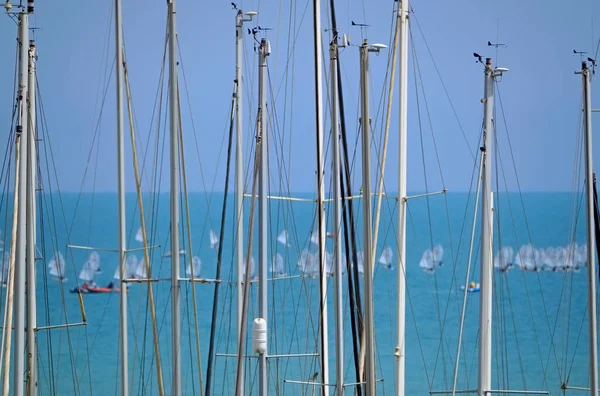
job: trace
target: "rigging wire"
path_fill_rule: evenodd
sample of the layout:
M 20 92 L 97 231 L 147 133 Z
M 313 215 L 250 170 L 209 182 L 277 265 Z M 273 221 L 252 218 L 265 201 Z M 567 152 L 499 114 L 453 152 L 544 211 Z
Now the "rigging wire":
M 214 349 L 214 341 L 218 311 L 219 285 L 220 285 L 222 261 L 223 245 L 225 226 L 229 182 L 231 159 L 235 112 L 234 114 L 235 99 L 237 94 L 237 80 L 234 83 L 234 91 L 232 96 L 230 114 L 230 123 L 228 143 L 224 194 L 221 219 L 216 275 L 217 282 L 215 283 L 214 290 L 212 315 L 207 372 L 206 388 L 205 393 L 209 396 L 211 391 L 210 386 L 212 378 L 212 368 L 215 354 Z

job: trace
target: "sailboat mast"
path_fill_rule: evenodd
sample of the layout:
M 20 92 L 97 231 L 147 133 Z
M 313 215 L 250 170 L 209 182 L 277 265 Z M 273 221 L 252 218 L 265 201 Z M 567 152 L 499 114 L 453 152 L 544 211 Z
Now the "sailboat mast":
M 177 60 L 176 21 L 176 0 L 168 0 L 168 9 L 169 49 L 170 93 L 169 97 L 170 113 L 170 220 L 171 244 L 171 294 L 172 354 L 172 396 L 181 396 L 180 347 L 180 298 L 179 275 L 180 268 L 179 241 L 179 187 L 178 183 L 179 171 L 179 111 Z
M 120 360 L 121 378 L 120 385 L 121 395 L 127 396 L 129 391 L 128 380 L 128 345 L 127 322 L 127 295 L 126 290 L 127 284 L 123 281 L 127 278 L 126 255 L 126 228 L 125 195 L 124 146 L 123 86 L 123 58 L 122 25 L 121 0 L 115 0 L 115 25 L 116 89 L 117 142 L 118 204 L 118 239 L 119 258 L 120 268 L 120 334 Z
M 595 238 L 593 187 L 592 182 L 593 178 L 592 153 L 591 84 L 591 73 L 587 66 L 586 62 L 583 62 L 581 72 L 583 81 L 585 108 L 585 150 L 586 172 L 586 198 L 587 220 L 587 249 L 588 279 L 589 345 L 590 361 L 589 365 L 590 371 L 590 395 L 598 395 L 598 373 L 597 350 L 596 294 L 595 273 L 595 257 L 593 245 Z
M 342 195 L 340 179 L 341 174 L 340 159 L 340 151 L 338 115 L 337 65 L 338 53 L 337 33 L 334 33 L 334 38 L 330 45 L 330 58 L 331 110 L 331 127 L 333 188 L 334 226 L 334 245 L 333 256 L 335 284 L 335 298 L 334 302 L 335 318 L 336 369 L 336 396 L 343 396 L 344 392 L 344 349 L 343 326 L 343 298 L 342 275 L 343 273 L 341 233 L 342 222 L 341 203 Z
M 267 102 L 266 97 L 267 58 L 270 54 L 270 44 L 266 39 L 262 39 L 260 44 L 259 53 L 259 110 L 258 114 L 260 125 L 260 130 L 259 135 L 261 140 L 260 149 L 259 197 L 259 283 L 258 287 L 259 301 L 259 317 L 263 319 L 268 326 L 268 255 L 267 250 L 268 244 L 267 235 L 268 213 L 267 199 L 269 179 L 268 178 L 268 148 L 267 117 L 266 108 Z M 268 373 L 267 369 L 268 337 L 267 340 L 267 347 L 259 356 L 259 396 L 265 396 L 268 394 Z
M 36 339 L 35 330 L 37 326 L 36 307 L 36 298 L 35 241 L 36 235 L 35 231 L 36 215 L 35 199 L 36 189 L 36 119 L 35 80 L 36 76 L 35 63 L 37 55 L 35 41 L 31 40 L 29 44 L 28 96 L 28 108 L 29 112 L 27 134 L 28 132 L 27 187 L 27 264 L 26 274 L 27 280 L 26 287 L 27 309 L 27 366 L 26 391 L 28 396 L 35 396 L 37 392 L 37 366 Z
M 485 67 L 484 114 L 483 146 L 481 150 L 483 151 L 482 194 L 481 198 L 482 204 L 481 237 L 481 267 L 480 271 L 481 277 L 480 283 L 481 287 L 480 314 L 479 359 L 478 396 L 485 396 L 487 390 L 491 389 L 492 320 L 492 264 L 491 213 L 491 167 L 493 126 L 492 121 L 494 105 L 494 73 L 491 59 L 487 57 Z
M 406 199 L 407 191 L 407 129 L 408 85 L 408 56 L 409 0 L 401 0 L 398 11 L 398 21 L 400 25 L 399 48 L 399 99 L 400 109 L 399 116 L 398 187 L 398 233 L 397 237 L 398 251 L 398 265 L 397 280 L 398 286 L 397 309 L 397 344 L 395 350 L 395 355 L 397 360 L 396 371 L 396 396 L 403 396 L 405 391 L 405 314 L 406 274 L 406 223 L 407 203 Z
M 243 250 L 244 226 L 243 221 L 244 217 L 243 206 L 243 158 L 242 113 L 243 97 L 242 93 L 243 85 L 242 81 L 243 33 L 243 26 L 244 18 L 242 10 L 238 10 L 236 17 L 236 64 L 235 68 L 236 90 L 235 112 L 236 126 L 236 154 L 235 191 L 235 196 L 236 246 L 237 280 L 236 286 L 237 292 L 237 345 L 242 336 L 241 331 L 241 326 L 244 294 L 243 290 L 244 264 L 243 259 L 244 255 Z
M 323 149 L 322 82 L 322 64 L 321 11 L 320 0 L 313 0 L 314 53 L 315 93 L 315 114 L 317 146 L 317 188 L 318 192 L 317 201 L 317 211 L 319 246 L 320 280 L 320 317 L 321 361 L 322 383 L 324 384 L 322 388 L 322 395 L 327 396 L 329 392 L 328 386 L 324 385 L 329 383 L 329 357 L 327 337 L 328 337 L 327 288 L 326 265 L 326 249 L 325 240 L 326 236 L 324 202 L 325 198 L 324 185 L 324 153 Z
M 365 333 L 365 385 L 366 395 L 376 395 L 375 370 L 375 356 L 373 300 L 373 275 L 371 255 L 372 255 L 371 226 L 372 222 L 371 215 L 370 170 L 370 124 L 368 83 L 369 79 L 368 61 L 369 49 L 368 41 L 365 39 L 360 49 L 361 115 L 362 147 L 362 188 L 363 210 L 363 263 L 364 267 Z
M 14 310 L 15 314 L 14 337 L 14 354 L 15 358 L 13 368 L 14 396 L 23 396 L 24 386 L 25 325 L 25 290 L 27 237 L 26 226 L 27 220 L 26 205 L 19 205 L 16 215 L 18 220 L 18 228 L 16 246 L 15 279 L 15 289 Z M 29 37 L 28 11 L 23 10 L 19 15 L 19 67 L 18 120 L 16 132 L 20 137 L 19 142 L 20 158 L 17 167 L 19 178 L 18 188 L 20 197 L 26 197 L 27 189 L 28 125 L 28 112 L 26 102 L 28 89 Z

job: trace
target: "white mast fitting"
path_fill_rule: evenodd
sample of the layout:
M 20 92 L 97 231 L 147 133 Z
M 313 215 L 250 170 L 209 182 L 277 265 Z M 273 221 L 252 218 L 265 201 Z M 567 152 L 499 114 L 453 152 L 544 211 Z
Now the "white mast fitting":
M 397 308 L 397 343 L 394 354 L 397 360 L 396 369 L 396 396 L 404 396 L 405 388 L 405 318 L 406 270 L 406 222 L 407 202 L 406 198 L 407 192 L 407 133 L 408 83 L 408 38 L 409 16 L 408 12 L 409 6 L 409 0 L 400 0 L 397 18 L 400 25 L 399 50 L 399 98 L 400 110 L 399 114 L 398 187 L 398 233 L 397 237 L 398 251 L 398 262 L 397 281 L 398 285 Z
M 321 11 L 320 0 L 313 0 L 314 55 L 315 91 L 315 115 L 317 142 L 317 188 L 318 192 L 317 205 L 318 233 L 319 241 L 318 245 L 319 249 L 320 281 L 320 327 L 321 351 L 322 395 L 327 396 L 329 395 L 329 357 L 327 337 L 328 337 L 327 291 L 326 260 L 326 238 L 324 200 L 325 200 L 324 183 L 324 166 L 322 100 L 322 50 L 321 27 L 321 19 L 320 15 Z
M 595 279 L 596 274 L 595 265 L 594 243 L 595 239 L 594 216 L 593 188 L 592 184 L 593 178 L 592 142 L 591 95 L 591 73 L 587 66 L 587 62 L 583 62 L 581 71 L 584 89 L 585 141 L 586 181 L 587 243 L 588 280 L 589 344 L 590 395 L 598 395 L 598 373 L 597 350 L 596 286 Z
M 260 153 L 259 194 L 259 283 L 258 287 L 259 303 L 259 318 L 255 320 L 255 324 L 262 319 L 261 323 L 264 325 L 264 342 L 257 352 L 259 353 L 259 396 L 266 396 L 268 393 L 268 374 L 267 365 L 268 343 L 268 336 L 266 333 L 268 326 L 268 284 L 267 280 L 269 261 L 267 249 L 268 243 L 267 224 L 268 220 L 267 216 L 268 212 L 267 202 L 268 186 L 269 181 L 268 176 L 268 139 L 266 106 L 267 102 L 266 98 L 267 58 L 270 54 L 271 50 L 269 41 L 263 38 L 261 41 L 259 49 L 259 106 L 258 117 L 259 121 Z M 254 333 L 252 338 L 256 339 Z
M 373 279 L 372 240 L 371 196 L 370 191 L 370 131 L 369 96 L 368 86 L 369 82 L 369 67 L 368 58 L 369 52 L 378 52 L 387 46 L 380 44 L 369 45 L 366 39 L 360 47 L 360 67 L 361 101 L 362 165 L 363 233 L 363 254 L 364 276 L 364 299 L 365 345 L 360 347 L 365 348 L 365 386 L 366 396 L 376 395 L 375 347 L 374 332 Z
M 26 391 L 28 396 L 35 396 L 37 392 L 37 357 L 36 348 L 37 344 L 35 330 L 37 326 L 36 305 L 36 277 L 35 262 L 36 240 L 36 208 L 35 204 L 36 184 L 36 120 L 35 82 L 36 78 L 35 64 L 37 57 L 37 53 L 34 39 L 29 41 L 29 49 L 28 96 L 29 125 L 27 129 L 28 137 L 28 156 L 27 165 L 28 169 L 27 190 L 27 263 L 26 275 L 27 279 L 26 287 L 27 309 L 27 366 Z
M 179 239 L 179 182 L 179 111 L 177 60 L 176 21 L 176 0 L 168 0 L 169 55 L 170 89 L 169 101 L 170 109 L 170 220 L 171 246 L 171 294 L 172 350 L 172 381 L 171 396 L 181 396 L 180 347 L 180 297 L 179 274 L 180 270 Z
M 13 384 L 15 396 L 22 396 L 24 391 L 24 381 L 25 329 L 25 288 L 27 245 L 27 204 L 18 206 L 18 213 L 12 214 L 18 217 L 18 228 L 16 244 L 15 281 L 14 313 L 15 317 L 14 326 L 14 347 Z M 17 187 L 19 191 L 19 197 L 26 197 L 27 189 L 28 135 L 28 112 L 26 102 L 28 91 L 29 37 L 28 12 L 23 9 L 19 14 L 19 34 L 18 38 L 19 48 L 19 77 L 18 100 L 18 121 L 16 129 L 19 140 L 20 160 L 16 167 L 19 177 L 19 182 Z
M 128 376 L 128 344 L 127 321 L 127 302 L 126 283 L 123 281 L 128 278 L 128 274 L 126 260 L 126 224 L 125 199 L 124 143 L 123 93 L 123 81 L 124 77 L 123 68 L 123 56 L 121 0 L 115 0 L 115 31 L 116 83 L 116 105 L 117 139 L 118 209 L 118 237 L 120 284 L 120 343 L 120 392 L 122 396 L 127 396 L 129 393 Z

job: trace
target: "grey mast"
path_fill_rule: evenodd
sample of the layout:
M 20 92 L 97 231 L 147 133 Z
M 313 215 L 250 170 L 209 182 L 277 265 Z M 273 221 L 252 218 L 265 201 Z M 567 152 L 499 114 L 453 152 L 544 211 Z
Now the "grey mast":
M 238 345 L 241 335 L 241 326 L 243 306 L 243 302 L 244 254 L 243 250 L 244 230 L 244 213 L 243 204 L 244 184 L 243 161 L 243 130 L 242 126 L 243 92 L 243 79 L 242 75 L 243 53 L 243 23 L 251 21 L 256 12 L 246 12 L 248 18 L 244 18 L 243 10 L 238 10 L 236 17 L 236 92 L 235 110 L 236 126 L 236 153 L 235 194 L 236 248 L 237 278 L 236 286 L 237 288 L 237 323 Z M 243 381 L 243 365 L 242 367 L 242 383 Z
M 129 392 L 128 377 L 128 344 L 127 321 L 127 296 L 126 289 L 127 285 L 125 282 L 126 276 L 126 228 L 125 195 L 124 147 L 124 129 L 123 106 L 123 57 L 121 0 L 115 0 L 115 30 L 116 82 L 116 110 L 117 132 L 117 151 L 118 155 L 117 159 L 118 201 L 118 240 L 120 275 L 120 347 L 120 369 L 121 371 L 120 392 L 122 396 L 127 396 Z
M 269 41 L 262 38 L 259 49 L 259 110 L 258 114 L 260 131 L 257 133 L 261 140 L 260 149 L 259 194 L 259 272 L 258 292 L 259 298 L 259 317 L 263 319 L 266 324 L 265 332 L 268 327 L 268 252 L 267 254 L 268 240 L 267 228 L 268 220 L 268 208 L 267 203 L 268 185 L 269 181 L 268 176 L 268 142 L 266 98 L 267 58 L 270 54 L 271 49 Z M 259 396 L 265 396 L 268 394 L 268 371 L 267 366 L 268 344 L 268 334 L 265 350 L 259 353 L 258 363 L 259 373 Z
M 491 384 L 492 312 L 492 267 L 493 263 L 491 233 L 491 166 L 493 125 L 492 120 L 494 105 L 494 79 L 491 59 L 487 58 L 485 66 L 484 115 L 483 145 L 481 149 L 483 153 L 482 191 L 481 200 L 482 204 L 481 237 L 481 260 L 480 264 L 481 282 L 479 355 L 478 396 L 486 396 L 486 391 L 491 389 Z
M 598 373 L 597 348 L 596 288 L 595 279 L 596 274 L 595 267 L 595 253 L 594 246 L 595 236 L 594 219 L 593 184 L 592 148 L 591 89 L 591 73 L 587 66 L 586 62 L 582 62 L 582 71 L 581 71 L 584 93 L 585 137 L 586 186 L 587 238 L 588 287 L 589 337 L 589 345 L 590 395 L 598 395 Z
M 14 347 L 13 384 L 15 396 L 22 396 L 24 392 L 24 375 L 25 335 L 25 288 L 27 244 L 27 205 L 19 205 L 17 216 L 18 222 L 16 246 L 15 277 L 15 287 L 14 310 L 15 314 L 14 329 Z M 27 191 L 28 124 L 28 112 L 26 102 L 28 91 L 29 35 L 28 10 L 22 10 L 19 14 L 19 73 L 18 104 L 18 120 L 16 130 L 19 140 L 20 159 L 16 167 L 19 180 L 18 184 L 19 196 L 26 197 Z
M 180 129 L 178 108 L 179 108 L 178 88 L 176 22 L 176 0 L 168 0 L 168 9 L 169 49 L 170 93 L 169 97 L 170 113 L 170 220 L 171 244 L 171 300 L 172 348 L 172 384 L 171 395 L 176 396 L 181 395 L 180 348 L 180 304 L 179 265 L 180 261 L 179 248 L 179 187 L 178 183 L 179 173 L 179 133 Z
M 330 45 L 330 53 L 331 113 L 332 170 L 333 197 L 334 237 L 333 264 L 334 265 L 335 295 L 334 303 L 335 319 L 336 370 L 336 396 L 342 396 L 344 392 L 344 351 L 343 328 L 343 297 L 342 276 L 343 272 L 342 265 L 342 248 L 340 232 L 342 224 L 341 212 L 342 206 L 341 198 L 342 194 L 341 190 L 340 177 L 341 168 L 340 163 L 340 154 L 338 114 L 338 91 L 337 82 L 338 40 L 337 33 L 334 33 L 334 38 Z
M 372 239 L 372 227 L 370 181 L 370 125 L 369 102 L 369 65 L 368 58 L 369 52 L 379 52 L 385 45 L 379 44 L 369 45 L 366 39 L 360 47 L 360 67 L 361 101 L 362 165 L 362 188 L 363 210 L 363 249 L 365 314 L 364 318 L 365 324 L 364 332 L 365 336 L 365 345 L 360 347 L 365 348 L 365 387 L 366 395 L 376 395 L 375 347 L 374 333 L 373 278 Z
M 480 262 L 481 288 L 479 335 L 478 376 L 478 386 L 477 391 L 479 396 L 486 396 L 491 389 L 491 378 L 492 364 L 491 360 L 492 350 L 492 283 L 493 265 L 492 244 L 493 240 L 492 231 L 492 213 L 491 162 L 493 150 L 493 134 L 494 88 L 495 78 L 500 76 L 509 69 L 502 68 L 493 69 L 491 59 L 487 57 L 485 65 L 485 83 L 483 103 L 484 103 L 484 122 L 482 154 L 482 163 L 483 169 L 481 183 L 482 187 L 481 196 L 482 207 L 481 230 L 481 258 Z
M 405 314 L 406 274 L 406 247 L 407 179 L 407 129 L 408 85 L 408 29 L 409 25 L 408 0 L 400 0 L 397 18 L 400 25 L 399 56 L 399 102 L 400 107 L 399 118 L 398 197 L 398 233 L 397 237 L 398 251 L 398 267 L 397 280 L 398 286 L 397 309 L 397 344 L 395 350 L 395 356 L 397 361 L 396 370 L 396 396 L 404 396 L 405 386 Z
M 326 248 L 325 243 L 326 239 L 324 201 L 325 200 L 324 185 L 324 166 L 322 100 L 322 51 L 320 5 L 320 0 L 313 0 L 314 55 L 315 91 L 315 117 L 317 144 L 317 213 L 319 245 L 320 283 L 320 325 L 321 355 L 322 391 L 323 396 L 329 395 L 329 390 L 327 385 L 329 382 L 329 372 L 328 331 L 327 294 L 326 259 Z
M 36 276 L 35 263 L 36 241 L 36 208 L 35 204 L 36 186 L 36 115 L 35 85 L 36 77 L 36 68 L 35 64 L 37 56 L 35 41 L 31 39 L 29 43 L 28 102 L 29 119 L 27 131 L 28 136 L 27 183 L 27 264 L 26 274 L 27 280 L 26 287 L 27 309 L 27 365 L 26 392 L 28 396 L 35 396 L 37 392 L 37 367 L 36 336 L 35 332 L 37 325 L 36 306 Z

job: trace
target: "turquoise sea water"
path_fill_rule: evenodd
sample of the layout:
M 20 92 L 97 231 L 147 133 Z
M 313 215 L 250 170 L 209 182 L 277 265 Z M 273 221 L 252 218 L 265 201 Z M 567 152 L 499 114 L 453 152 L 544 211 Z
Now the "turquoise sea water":
M 466 276 L 474 197 L 464 193 L 450 193 L 425 199 L 410 200 L 407 226 L 406 395 L 428 395 L 430 390 L 451 389 L 456 353 L 463 294 L 457 290 L 467 280 L 479 280 L 479 237 L 475 238 L 471 275 Z M 561 384 L 588 386 L 587 305 L 586 267 L 579 272 L 525 272 L 515 269 L 506 273 L 494 272 L 493 389 L 547 390 L 559 395 Z M 67 260 L 66 281 L 61 283 L 48 276 L 45 261 L 38 261 L 38 326 L 82 322 L 82 314 L 77 295 L 67 291 L 76 285 L 78 273 L 89 251 L 65 248 L 68 243 L 112 250 L 117 248 L 117 194 L 51 195 L 42 200 L 43 215 L 38 222 L 38 248 L 47 261 L 58 248 Z M 119 384 L 119 294 L 82 295 L 88 325 L 38 332 L 39 394 L 118 394 Z M 314 354 L 319 352 L 319 280 L 292 276 L 300 274 L 295 264 L 303 248 L 312 248 L 308 236 L 315 227 L 315 207 L 314 203 L 270 201 L 269 234 L 269 258 L 278 251 L 284 258 L 287 273 L 292 278 L 269 282 L 269 354 Z M 530 242 L 539 248 L 585 242 L 584 207 L 580 205 L 581 194 L 555 193 L 530 193 L 526 194 L 500 194 L 496 198 L 494 251 L 499 245 L 517 247 Z M 394 394 L 394 384 L 397 281 L 396 200 L 386 199 L 383 203 L 377 255 L 388 245 L 394 252 L 393 270 L 376 267 L 374 282 L 375 318 L 378 394 Z M 229 196 L 223 244 L 223 254 L 215 349 L 216 353 L 213 394 L 233 395 L 236 359 L 220 355 L 236 353 L 236 310 L 234 252 L 233 194 Z M 200 284 L 195 285 L 201 370 L 199 372 L 191 284 L 181 282 L 181 353 L 183 394 L 200 394 L 200 380 L 205 381 L 214 285 Z M 128 292 L 129 366 L 131 394 L 158 394 L 155 356 L 146 285 L 132 284 Z M 215 278 L 217 251 L 209 248 L 209 229 L 219 232 L 223 195 L 195 193 L 190 196 L 191 247 L 182 231 L 182 248 L 202 258 L 202 277 Z M 159 279 L 170 277 L 169 240 L 169 196 L 165 193 L 144 201 L 151 245 L 161 245 L 152 251 L 152 277 Z M 272 395 L 313 395 L 314 387 L 292 383 L 285 380 L 308 381 L 320 368 L 316 356 L 269 359 L 269 382 Z M 477 385 L 477 358 L 479 294 L 467 295 L 464 332 L 458 372 L 458 389 L 475 389 Z M 159 335 L 159 347 L 166 393 L 170 395 L 171 361 L 171 340 L 170 281 L 153 283 Z M 356 383 L 352 350 L 347 282 L 344 275 L 345 383 Z M 418 266 L 422 252 L 438 242 L 445 248 L 444 264 L 431 275 Z M 134 237 L 139 224 L 135 194 L 127 194 L 128 248 L 140 248 Z M 335 382 L 333 295 L 333 277 L 328 280 L 330 383 Z M 100 251 L 102 273 L 95 280 L 100 285 L 111 282 L 118 260 L 116 253 Z M 256 358 L 247 358 L 246 379 L 248 394 L 258 392 Z M 276 241 L 277 234 L 284 228 L 290 232 L 292 246 L 287 249 Z M 253 283 L 248 316 L 249 322 L 257 316 L 257 294 Z M 357 212 L 358 241 L 362 242 L 361 214 Z M 256 234 L 252 256 L 258 261 Z M 245 224 L 247 228 L 250 203 L 247 199 Z M 181 264 L 182 278 L 187 264 Z

